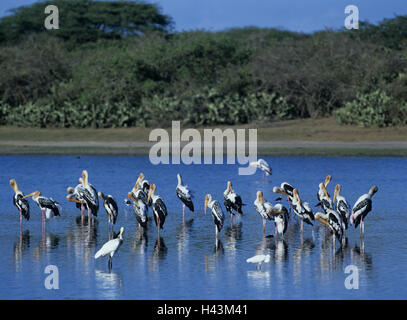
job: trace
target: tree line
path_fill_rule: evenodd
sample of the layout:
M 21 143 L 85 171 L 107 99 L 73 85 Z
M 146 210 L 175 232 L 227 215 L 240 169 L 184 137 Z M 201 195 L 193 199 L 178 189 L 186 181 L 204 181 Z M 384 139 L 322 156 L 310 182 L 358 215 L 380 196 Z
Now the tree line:
M 10 125 L 51 127 L 106 127 L 170 125 L 172 120 L 179 120 L 185 125 L 227 125 L 301 118 L 334 116 L 339 123 L 366 126 L 407 125 L 407 16 L 396 16 L 376 24 L 361 22 L 359 30 L 324 30 L 307 34 L 278 29 L 249 27 L 213 32 L 202 30 L 173 32 L 174 21 L 156 5 L 135 1 L 54 0 L 38 2 L 30 6 L 16 8 L 0 20 L 0 125 Z M 59 30 L 44 29 L 44 8 L 51 3 L 59 7 Z

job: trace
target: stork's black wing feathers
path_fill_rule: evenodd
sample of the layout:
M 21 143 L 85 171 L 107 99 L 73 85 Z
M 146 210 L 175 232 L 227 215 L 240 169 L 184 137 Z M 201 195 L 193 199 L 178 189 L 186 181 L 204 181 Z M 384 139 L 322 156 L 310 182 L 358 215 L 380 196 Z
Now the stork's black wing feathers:
M 167 209 L 162 199 L 160 198 L 158 198 L 153 204 L 153 209 L 154 211 L 158 216 L 160 220 L 160 228 L 162 229 L 165 222 L 165 219 L 168 214 L 167 211 Z M 156 215 L 154 215 L 156 224 L 157 224 Z
M 41 207 L 49 209 L 53 211 L 54 216 L 60 216 L 60 214 L 59 210 L 57 206 L 59 203 L 49 198 L 41 197 L 38 199 L 38 203 L 39 203 Z
M 188 207 L 190 211 L 194 212 L 194 207 L 192 199 L 192 197 L 186 197 L 186 195 L 178 188 L 176 188 L 176 193 L 179 199 Z
M 26 198 L 25 200 L 21 194 L 16 194 L 13 198 L 13 202 L 16 207 L 20 210 L 24 218 L 28 221 L 30 217 L 29 207 L 29 203 Z
M 371 211 L 372 207 L 372 200 L 368 198 L 365 199 L 357 204 L 357 206 L 353 209 L 353 213 L 354 212 L 364 209 L 362 213 L 357 216 L 354 222 L 355 226 L 356 229 L 359 224 L 360 224 L 362 216 L 363 216 L 364 219 L 366 215 Z

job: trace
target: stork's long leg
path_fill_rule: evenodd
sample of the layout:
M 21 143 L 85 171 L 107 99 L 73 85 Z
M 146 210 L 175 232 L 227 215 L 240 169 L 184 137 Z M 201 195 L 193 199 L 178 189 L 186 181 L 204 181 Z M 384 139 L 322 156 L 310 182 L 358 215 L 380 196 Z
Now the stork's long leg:
M 183 209 L 183 219 L 184 221 L 185 209 L 185 205 L 184 202 L 182 205 Z
M 301 233 L 303 233 L 303 221 L 301 218 Z
M 20 208 L 19 212 L 20 210 L 20 227 L 22 223 L 22 211 Z
M 266 223 L 266 221 L 263 217 L 263 235 L 265 233 Z

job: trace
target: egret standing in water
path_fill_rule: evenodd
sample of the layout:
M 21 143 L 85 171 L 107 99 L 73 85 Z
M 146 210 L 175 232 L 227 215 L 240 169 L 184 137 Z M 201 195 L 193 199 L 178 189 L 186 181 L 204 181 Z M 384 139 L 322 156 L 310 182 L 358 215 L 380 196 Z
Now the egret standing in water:
M 181 175 L 177 174 L 178 183 L 176 189 L 176 193 L 178 198 L 182 201 L 183 213 L 183 219 L 184 221 L 185 210 L 185 206 L 187 206 L 191 212 L 194 212 L 194 207 L 192 199 L 192 196 L 189 191 L 187 186 L 184 186 Z
M 149 192 L 147 201 L 149 202 L 150 198 L 152 199 L 152 205 L 154 216 L 154 217 L 158 232 L 158 240 L 160 237 L 160 229 L 162 229 L 164 225 L 167 214 L 168 215 L 166 206 L 164 202 L 160 196 L 159 195 L 155 195 L 156 185 L 152 183 L 149 187 Z
M 102 256 L 109 256 L 108 266 L 110 272 L 112 269 L 112 259 L 114 255 L 121 245 L 123 241 L 123 237 L 124 229 L 122 226 L 119 233 L 116 238 L 112 239 L 105 243 L 102 247 L 95 255 L 95 259 L 97 259 Z
M 205 197 L 204 212 L 206 216 L 207 207 L 209 207 L 211 210 L 212 215 L 214 219 L 215 226 L 216 240 L 218 240 L 218 234 L 221 230 L 223 226 L 224 222 L 224 214 L 220 205 L 218 201 L 216 200 L 212 200 L 212 196 L 208 193 Z
M 42 221 L 43 227 L 44 227 L 46 223 L 46 219 L 50 219 L 52 217 L 56 216 L 60 216 L 59 208 L 59 203 L 54 200 L 51 198 L 47 198 L 43 196 L 42 196 L 40 191 L 35 191 L 23 197 L 26 198 L 31 196 L 32 198 L 37 204 L 41 210 L 42 216 Z
M 224 204 L 226 209 L 230 214 L 231 220 L 231 224 L 233 224 L 233 215 L 236 214 L 232 211 L 234 210 L 239 214 L 243 215 L 242 206 L 244 205 L 240 196 L 240 195 L 236 194 L 232 187 L 232 184 L 229 180 L 227 183 L 227 188 L 224 192 Z M 236 217 L 237 223 L 238 221 L 238 214 Z
M 359 197 L 359 198 L 354 205 L 350 218 L 350 223 L 355 226 L 356 229 L 359 224 L 360 224 L 360 235 L 364 237 L 364 220 L 368 213 L 371 211 L 372 207 L 372 196 L 378 191 L 378 187 L 376 186 L 372 186 L 367 194 L 365 194 Z
M 21 190 L 19 190 L 17 183 L 15 179 L 11 179 L 9 182 L 15 193 L 13 197 L 13 203 L 17 208 L 19 210 L 20 216 L 20 224 L 21 226 L 23 216 L 27 221 L 28 221 L 30 217 L 30 209 L 28 201 L 25 199 L 24 195 Z
M 256 263 L 257 265 L 257 269 L 260 270 L 263 263 L 269 263 L 270 259 L 270 255 L 269 254 L 265 255 L 263 254 L 259 254 L 261 255 L 256 255 L 252 257 L 247 259 L 246 262 L 249 263 Z

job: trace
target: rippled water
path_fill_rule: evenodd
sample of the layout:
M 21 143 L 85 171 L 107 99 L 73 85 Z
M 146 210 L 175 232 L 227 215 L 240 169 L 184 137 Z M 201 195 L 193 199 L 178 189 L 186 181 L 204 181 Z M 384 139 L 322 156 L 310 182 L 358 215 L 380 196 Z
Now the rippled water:
M 405 236 L 407 225 L 406 192 L 407 158 L 313 158 L 285 157 L 267 158 L 273 169 L 273 178 L 266 183 L 259 172 L 251 176 L 239 176 L 235 165 L 151 165 L 147 157 L 1 156 L 0 215 L 0 248 L 2 255 L 0 270 L 0 299 L 7 299 L 403 299 L 407 298 L 407 242 Z M 307 225 L 301 238 L 298 222 L 292 218 L 284 241 L 264 237 L 262 233 L 262 220 L 253 208 L 256 191 L 263 190 L 265 199 L 273 202 L 276 197 L 271 187 L 286 180 L 298 187 L 301 196 L 312 204 L 316 203 L 317 186 L 328 173 L 334 177 L 328 189 L 332 195 L 335 183 L 342 184 L 342 193 L 351 204 L 374 184 L 379 185 L 379 192 L 374 196 L 373 209 L 366 219 L 364 243 L 360 243 L 359 230 L 349 229 L 346 249 L 332 249 L 332 241 L 325 227 L 316 224 L 314 228 Z M 80 211 L 65 200 L 67 186 L 76 186 L 82 168 L 89 171 L 90 181 L 99 190 L 114 196 L 118 203 L 120 211 L 115 230 L 125 226 L 124 242 L 113 260 L 113 271 L 108 273 L 107 259 L 94 260 L 94 254 L 108 239 L 107 216 L 102 206 L 94 227 L 76 221 Z M 147 234 L 140 234 L 133 212 L 126 209 L 123 200 L 134 184 L 139 172 L 143 172 L 149 181 L 157 185 L 156 193 L 162 196 L 167 206 L 169 213 L 159 242 L 154 222 L 150 223 Z M 42 233 L 40 209 L 31 201 L 31 218 L 29 222 L 24 221 L 21 230 L 17 210 L 12 204 L 13 191 L 7 182 L 14 177 L 25 194 L 37 189 L 59 201 L 63 208 L 62 216 L 48 221 L 46 232 Z M 216 244 L 212 216 L 203 214 L 204 194 L 211 193 L 215 199 L 222 200 L 227 180 L 231 180 L 235 189 L 247 205 L 238 225 L 230 226 L 230 218 L 226 216 L 225 225 Z M 182 207 L 175 193 L 178 171 L 183 175 L 184 180 L 195 193 L 195 213 L 186 212 L 186 222 L 182 223 Z M 46 265 L 56 265 L 59 271 L 59 290 L 47 290 L 43 284 L 47 276 L 44 272 Z M 359 290 L 345 289 L 345 267 L 352 264 L 357 266 L 359 271 Z M 247 258 L 260 253 L 269 253 L 272 258 L 259 272 L 254 265 L 246 263 Z M 268 223 L 266 234 L 273 233 L 273 225 Z

